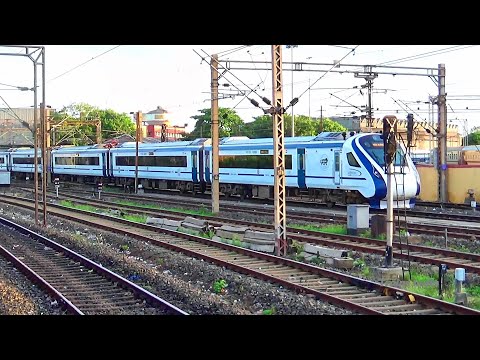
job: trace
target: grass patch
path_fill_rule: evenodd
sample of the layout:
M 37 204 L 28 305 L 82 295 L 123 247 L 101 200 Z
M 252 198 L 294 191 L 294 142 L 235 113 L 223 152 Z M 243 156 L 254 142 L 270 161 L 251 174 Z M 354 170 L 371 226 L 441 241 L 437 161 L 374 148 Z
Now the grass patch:
M 119 187 L 104 186 L 103 190 L 104 192 L 117 193 L 124 193 L 124 189 Z
M 89 205 L 75 204 L 71 201 L 65 200 L 60 201 L 60 205 L 67 207 L 91 212 L 98 213 L 100 210 L 94 207 Z M 127 220 L 138 223 L 142 223 L 145 224 L 146 222 L 147 217 L 143 215 L 131 214 L 125 214 L 121 216 L 109 215 L 117 218 L 121 218 Z
M 213 287 L 213 291 L 218 294 L 222 294 L 225 293 L 226 289 L 227 286 L 228 288 L 228 284 L 225 279 L 220 279 L 216 281 L 215 281 L 212 286 Z
M 372 237 L 371 229 L 368 229 L 359 234 L 360 236 L 360 237 L 372 239 L 382 240 L 386 240 L 386 234 L 380 234 L 380 235 L 376 237 Z
M 264 309 L 262 312 L 263 315 L 272 315 L 276 314 L 276 308 L 272 306 L 272 307 L 268 309 Z
M 124 215 L 120 217 L 122 218 L 133 222 L 145 224 L 147 219 L 147 217 L 143 215 L 129 214 L 124 214 Z
M 240 247 L 242 247 L 242 242 L 240 240 L 234 239 L 232 241 L 232 245 Z
M 371 271 L 369 267 L 367 266 L 366 266 L 362 269 L 361 273 L 363 277 L 367 278 L 371 275 Z
M 327 261 L 322 258 L 318 256 L 309 260 L 311 264 L 312 263 L 316 265 L 321 265 L 327 263 L 325 262 Z
M 185 214 L 193 215 L 208 216 L 212 216 L 214 215 L 211 211 L 204 207 L 200 207 L 199 209 L 194 210 L 190 209 L 186 209 L 174 207 L 171 208 L 153 204 L 140 203 L 131 201 L 123 200 L 116 200 L 113 202 L 123 205 L 127 205 L 150 209 L 163 210 L 175 212 Z
M 321 227 L 313 225 L 292 224 L 291 227 L 299 229 L 327 233 L 340 234 L 344 235 L 347 234 L 347 230 L 345 225 L 339 225 L 337 224 L 329 225 Z
M 162 207 L 158 205 L 152 204 L 148 204 L 135 202 L 124 200 L 114 200 L 114 202 L 119 204 L 122 205 L 134 206 L 143 208 L 152 209 L 162 209 Z
M 99 210 L 93 206 L 80 204 L 75 204 L 71 201 L 67 200 L 62 200 L 60 203 L 60 205 L 70 208 L 82 210 L 92 212 L 96 212 Z
M 471 253 L 472 251 L 466 246 L 462 244 L 448 244 L 448 247 L 453 250 L 467 253 Z
M 404 288 L 408 291 L 438 299 L 440 298 L 438 291 L 438 274 L 429 275 L 424 273 L 412 271 L 412 279 Z M 445 283 L 443 300 L 447 302 L 454 303 L 455 297 L 455 281 L 453 272 L 445 274 Z M 468 307 L 480 310 L 480 286 L 475 286 L 467 287 L 463 290 L 468 294 Z

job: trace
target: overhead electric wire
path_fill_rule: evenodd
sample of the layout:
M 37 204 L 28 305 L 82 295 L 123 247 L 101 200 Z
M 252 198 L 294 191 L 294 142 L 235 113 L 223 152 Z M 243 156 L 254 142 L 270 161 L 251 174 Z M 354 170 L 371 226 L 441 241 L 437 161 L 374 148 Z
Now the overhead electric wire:
M 253 45 L 244 45 L 231 49 L 222 51 L 217 53 L 217 55 L 219 55 L 223 53 L 227 53 L 222 55 L 223 56 L 229 55 L 233 53 L 244 49 Z
M 7 106 L 10 111 L 11 111 L 12 115 L 16 117 L 19 121 L 23 122 L 23 121 L 15 112 L 6 101 L 3 97 L 3 96 L 0 95 L 0 97 L 2 100 Z
M 337 62 L 326 72 L 321 76 L 302 93 L 297 97 L 293 99 L 292 100 L 289 105 L 285 108 L 285 111 L 287 111 L 289 107 L 294 106 L 305 93 L 309 90 L 319 81 L 338 65 L 351 53 L 355 51 L 360 45 L 358 45 L 352 49 L 344 56 Z
M 123 45 L 118 45 L 106 51 L 101 53 L 102 54 L 97 55 L 86 61 L 63 73 L 47 81 L 48 82 L 50 82 L 63 76 L 82 66 L 95 59 L 108 53 L 109 52 L 114 50 Z
M 21 88 L 27 88 L 25 87 L 18 86 L 2 83 L 0 83 L 0 85 L 9 86 L 7 87 L 18 88 L 16 89 Z
M 337 45 L 329 45 L 327 46 L 342 48 L 351 50 L 353 49 L 354 51 L 354 49 L 349 47 Z
M 450 47 L 431 51 L 406 57 L 388 61 L 377 64 L 374 66 L 379 66 L 388 64 L 399 63 L 403 62 L 416 60 L 421 58 L 433 56 L 453 51 L 463 50 L 464 49 L 472 47 L 477 45 L 458 45 Z
M 223 73 L 228 72 L 250 90 L 256 94 L 260 99 L 268 105 L 271 105 L 271 101 L 265 97 L 260 96 L 256 91 L 246 84 L 228 69 L 225 67 L 219 62 L 217 62 L 218 65 L 222 67 L 225 71 Z M 241 93 L 245 92 L 241 90 L 240 90 L 233 82 L 228 79 L 227 79 L 225 75 L 223 75 L 224 80 L 225 79 Z M 258 102 L 254 100 L 249 98 L 250 102 L 256 107 L 261 108 L 265 113 L 265 110 L 260 107 Z M 204 58 L 198 52 L 193 49 L 193 50 L 202 60 L 203 62 Z M 211 59 L 211 56 L 202 49 L 202 50 L 207 56 L 207 57 Z M 211 64 L 208 65 L 212 68 L 213 68 Z M 217 72 L 218 72 L 219 68 L 216 68 Z

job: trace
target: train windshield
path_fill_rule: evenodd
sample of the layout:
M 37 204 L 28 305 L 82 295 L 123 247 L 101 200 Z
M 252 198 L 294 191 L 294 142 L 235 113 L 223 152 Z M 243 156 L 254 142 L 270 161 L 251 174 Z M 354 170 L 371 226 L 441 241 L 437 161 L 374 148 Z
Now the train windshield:
M 384 147 L 383 140 L 381 135 L 370 135 L 359 138 L 360 144 L 367 152 L 377 163 L 380 166 L 385 166 Z M 394 166 L 403 166 L 406 164 L 406 160 L 404 156 L 404 152 L 402 148 L 397 144 L 397 149 L 394 161 Z

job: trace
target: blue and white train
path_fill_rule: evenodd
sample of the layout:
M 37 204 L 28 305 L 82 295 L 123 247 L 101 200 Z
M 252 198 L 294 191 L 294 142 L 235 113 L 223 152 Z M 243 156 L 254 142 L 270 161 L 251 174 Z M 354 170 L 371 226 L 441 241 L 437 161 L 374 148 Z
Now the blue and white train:
M 287 195 L 296 195 L 306 193 L 330 205 L 337 203 L 368 203 L 374 208 L 385 208 L 387 192 L 382 134 L 356 134 L 345 139 L 341 133 L 322 133 L 317 136 L 285 137 L 285 170 Z M 185 192 L 203 192 L 209 190 L 212 182 L 212 147 L 209 138 L 190 141 L 139 144 L 138 169 L 138 181 L 144 188 L 175 189 Z M 226 195 L 239 195 L 243 197 L 269 198 L 273 196 L 274 177 L 273 160 L 273 138 L 249 139 L 245 137 L 221 138 L 219 149 L 219 169 L 220 191 Z M 101 181 L 112 184 L 134 184 L 136 146 L 131 141 L 110 149 L 99 145 L 78 147 L 64 146 L 51 150 L 50 159 L 52 176 L 58 177 L 62 180 L 83 182 L 90 181 Z M 409 208 L 414 206 L 416 197 L 420 191 L 420 181 L 418 173 L 410 157 L 405 154 L 405 149 L 399 145 L 395 158 L 394 195 L 394 207 Z M 6 156 L 7 167 L 13 174 L 26 176 L 34 170 L 25 166 L 33 161 L 33 149 L 1 152 L 0 156 Z

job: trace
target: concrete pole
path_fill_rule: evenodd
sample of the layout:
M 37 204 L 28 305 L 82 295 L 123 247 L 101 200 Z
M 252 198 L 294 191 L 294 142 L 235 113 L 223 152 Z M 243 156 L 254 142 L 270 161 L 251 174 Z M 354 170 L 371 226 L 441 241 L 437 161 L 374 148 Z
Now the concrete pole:
M 311 87 L 310 82 L 310 77 L 309 79 L 309 117 L 311 120 L 311 92 L 310 85 Z M 292 87 L 293 89 L 293 86 Z
M 49 135 L 47 131 L 47 123 L 46 102 L 45 85 L 46 81 L 45 60 L 45 49 L 43 46 L 41 50 L 42 78 L 42 96 L 41 115 L 42 119 L 41 123 L 42 129 L 42 189 L 43 215 L 43 226 L 46 227 L 47 225 L 47 183 L 50 177 L 49 166 L 49 158 L 48 154 L 49 150 Z
M 212 213 L 215 214 L 219 213 L 219 118 L 218 95 L 218 54 L 213 54 L 211 58 L 211 127 L 212 149 Z
M 322 133 L 324 131 L 323 124 L 323 107 L 321 104 L 320 113 L 320 129 Z
M 139 193 L 138 192 L 138 170 L 139 150 L 140 135 L 141 129 L 141 121 L 142 115 L 140 110 L 136 114 L 136 145 L 135 166 L 135 194 Z
M 447 111 L 446 102 L 445 79 L 446 72 L 445 69 L 445 64 L 438 64 L 438 88 L 439 92 L 438 101 L 438 112 L 439 142 L 439 169 L 438 167 L 440 184 L 439 189 L 439 197 L 441 202 L 444 203 L 448 202 L 447 181 Z
M 35 224 L 39 226 L 38 205 L 38 159 L 37 155 L 38 149 L 38 128 L 37 95 L 37 64 L 34 60 L 33 64 L 34 66 L 34 134 L 33 132 L 34 138 L 34 192 L 35 214 Z
M 293 81 L 294 83 L 294 72 L 293 55 L 293 51 L 294 45 L 291 45 L 291 54 L 292 70 L 291 77 L 292 87 L 291 85 L 292 93 L 292 100 L 294 97 L 294 86 Z M 294 108 L 292 105 L 291 109 L 292 123 L 292 132 L 291 136 L 293 137 L 295 136 L 295 132 L 294 113 Z

